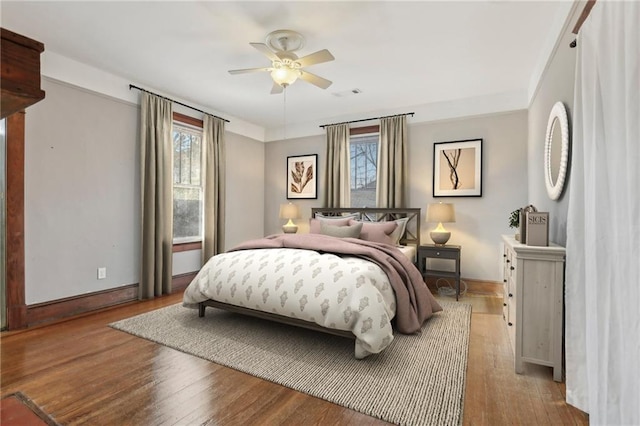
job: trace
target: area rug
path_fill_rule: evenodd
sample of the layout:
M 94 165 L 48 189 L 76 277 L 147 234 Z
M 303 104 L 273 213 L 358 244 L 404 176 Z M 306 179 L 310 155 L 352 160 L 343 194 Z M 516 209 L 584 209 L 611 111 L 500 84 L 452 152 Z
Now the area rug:
M 187 309 L 178 304 L 110 324 L 114 328 L 293 389 L 395 424 L 418 425 L 461 425 L 468 351 L 471 305 L 459 302 L 441 301 L 444 311 L 436 314 L 426 322 L 421 333 L 409 336 L 396 333 L 393 343 L 381 353 L 360 360 L 354 359 L 354 341 L 348 339 L 209 308 L 204 318 L 199 318 L 197 310 Z
M 25 395 L 20 392 L 15 392 L 0 399 L 0 424 L 4 426 L 23 426 L 27 425 L 32 426 L 40 425 L 47 426 L 58 426 L 60 425 L 41 409 L 30 399 Z

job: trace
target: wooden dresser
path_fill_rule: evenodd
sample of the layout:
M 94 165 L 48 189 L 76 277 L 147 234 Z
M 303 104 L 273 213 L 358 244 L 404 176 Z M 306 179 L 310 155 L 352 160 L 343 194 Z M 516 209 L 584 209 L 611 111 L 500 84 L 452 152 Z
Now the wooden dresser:
M 554 244 L 547 246 L 529 246 L 516 241 L 513 236 L 503 235 L 504 247 L 503 262 L 504 294 L 503 313 L 515 357 L 515 371 L 520 375 L 523 371 L 523 362 L 549 366 L 553 368 L 553 380 L 562 382 L 563 336 L 563 308 L 565 248 Z

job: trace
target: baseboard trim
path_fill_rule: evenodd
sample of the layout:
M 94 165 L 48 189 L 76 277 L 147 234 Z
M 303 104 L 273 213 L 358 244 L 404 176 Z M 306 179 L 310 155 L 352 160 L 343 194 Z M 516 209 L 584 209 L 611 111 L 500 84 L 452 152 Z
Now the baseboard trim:
M 29 327 L 70 317 L 132 301 L 138 299 L 138 283 L 129 285 L 56 300 L 30 305 L 27 306 L 27 326 Z
M 119 287 L 61 299 L 26 306 L 27 327 L 31 327 L 87 313 L 138 300 L 139 283 Z M 177 275 L 172 278 L 172 293 L 180 292 L 184 291 L 193 278 L 196 276 L 197 272 L 194 272 Z
M 462 280 L 467 284 L 467 293 L 472 294 L 495 296 L 502 297 L 503 293 L 503 283 L 465 278 L 463 276 Z M 437 292 L 436 278 L 427 278 L 425 281 L 432 293 L 436 294 Z M 453 281 L 450 285 L 454 285 Z M 461 285 L 461 292 L 463 289 Z
M 195 277 L 197 274 L 197 272 L 192 272 L 190 273 L 186 273 L 178 275 L 172 277 L 172 293 L 183 292 Z

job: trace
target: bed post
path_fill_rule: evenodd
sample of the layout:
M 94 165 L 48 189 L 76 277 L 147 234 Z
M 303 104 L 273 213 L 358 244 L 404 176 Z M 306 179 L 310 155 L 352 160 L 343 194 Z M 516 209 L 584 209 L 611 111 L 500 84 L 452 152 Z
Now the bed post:
M 203 317 L 205 316 L 205 312 L 206 306 L 203 302 L 200 302 L 198 305 L 198 313 L 199 317 Z

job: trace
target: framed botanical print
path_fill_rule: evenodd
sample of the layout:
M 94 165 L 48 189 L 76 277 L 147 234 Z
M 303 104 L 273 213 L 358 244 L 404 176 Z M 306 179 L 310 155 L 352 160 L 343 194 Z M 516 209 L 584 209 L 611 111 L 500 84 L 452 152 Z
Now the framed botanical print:
M 317 154 L 299 156 L 287 156 L 287 199 L 317 199 Z
M 483 139 L 466 140 L 434 143 L 433 170 L 433 197 L 482 197 L 482 147 Z

